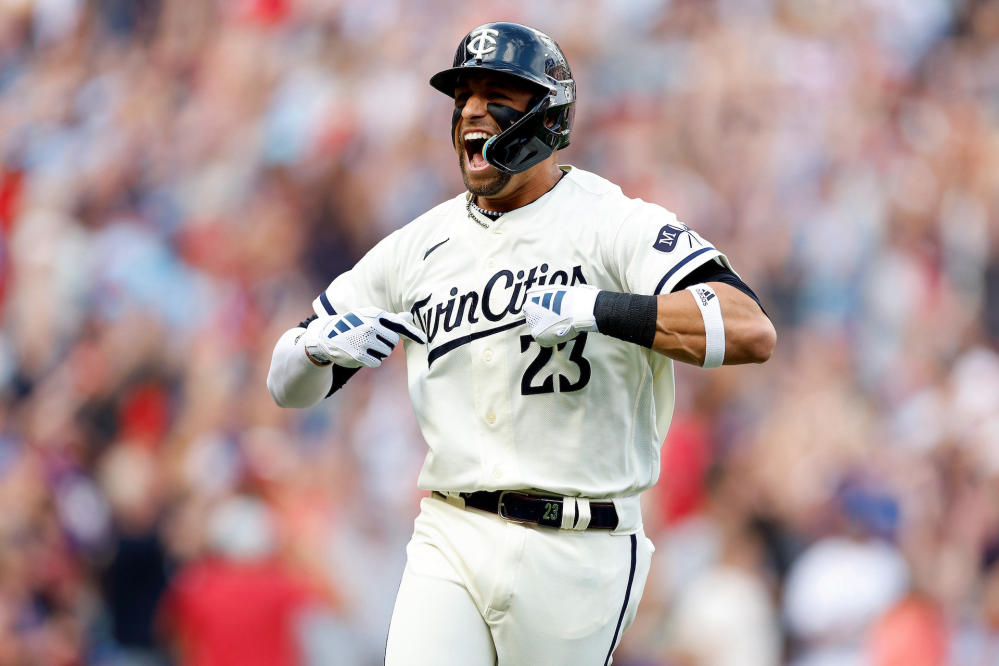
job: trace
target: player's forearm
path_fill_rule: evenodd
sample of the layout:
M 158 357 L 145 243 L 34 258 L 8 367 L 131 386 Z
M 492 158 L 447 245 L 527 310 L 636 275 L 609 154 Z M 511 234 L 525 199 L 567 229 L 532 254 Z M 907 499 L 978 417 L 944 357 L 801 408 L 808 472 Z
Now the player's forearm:
M 761 363 L 769 359 L 776 342 L 776 332 L 770 320 L 762 311 L 756 302 L 737 289 L 725 284 L 712 282 L 711 286 L 719 299 L 724 327 L 725 345 L 724 364 Z M 656 351 L 676 360 L 699 365 L 703 364 L 705 353 L 705 324 L 700 310 L 694 300 L 694 295 L 686 290 L 658 296 L 656 330 L 652 348 Z
M 305 353 L 301 337 L 305 329 L 297 327 L 285 332 L 275 346 L 267 379 L 268 390 L 278 406 L 301 408 L 312 406 L 322 400 L 331 389 L 331 370 L 329 366 L 316 366 Z

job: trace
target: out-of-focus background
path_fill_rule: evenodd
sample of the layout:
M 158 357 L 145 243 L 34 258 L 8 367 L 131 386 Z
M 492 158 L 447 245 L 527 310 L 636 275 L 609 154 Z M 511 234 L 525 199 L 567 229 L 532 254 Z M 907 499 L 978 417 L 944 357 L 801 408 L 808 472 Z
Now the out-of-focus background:
M 279 333 L 309 315 L 313 296 L 384 235 L 462 188 L 448 136 L 450 100 L 428 87 L 428 76 L 449 64 L 461 35 L 486 20 L 518 20 L 550 32 L 567 52 L 578 82 L 577 124 L 563 160 L 617 181 L 627 194 L 662 203 L 724 250 L 761 297 L 780 334 L 776 353 L 766 366 L 705 371 L 680 366 L 675 421 L 663 449 L 663 481 L 646 496 L 646 530 L 659 547 L 638 618 L 614 658 L 622 666 L 999 665 L 999 1 L 983 0 L 597 0 L 534 2 L 408 0 L 0 0 L 0 664 L 155 666 L 170 664 L 378 664 L 418 499 L 415 479 L 423 454 L 397 354 L 379 371 L 362 372 L 334 400 L 303 412 L 274 407 L 263 381 Z

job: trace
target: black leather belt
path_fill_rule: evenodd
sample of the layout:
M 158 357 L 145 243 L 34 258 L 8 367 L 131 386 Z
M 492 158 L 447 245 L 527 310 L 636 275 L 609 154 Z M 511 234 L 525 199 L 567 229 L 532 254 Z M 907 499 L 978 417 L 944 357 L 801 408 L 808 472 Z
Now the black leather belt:
M 562 528 L 566 501 L 576 499 L 553 496 L 533 495 L 522 492 L 521 491 L 482 491 L 459 494 L 466 507 L 489 512 L 511 521 L 534 524 L 554 528 Z M 615 530 L 618 525 L 618 516 L 613 502 L 607 501 L 588 500 L 590 518 L 586 529 Z M 574 529 L 580 518 L 580 511 L 574 511 L 574 519 L 567 529 Z M 447 501 L 448 497 L 442 493 L 434 491 L 431 496 Z

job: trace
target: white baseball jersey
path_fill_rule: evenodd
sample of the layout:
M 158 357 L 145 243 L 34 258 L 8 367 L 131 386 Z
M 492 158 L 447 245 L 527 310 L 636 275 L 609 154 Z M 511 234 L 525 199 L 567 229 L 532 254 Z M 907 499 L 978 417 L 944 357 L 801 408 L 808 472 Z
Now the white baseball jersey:
M 541 348 L 532 338 L 521 311 L 528 288 L 554 284 L 589 284 L 605 290 L 645 294 L 667 293 L 691 271 L 708 260 L 729 264 L 720 252 L 662 207 L 625 196 L 618 186 L 594 174 L 564 166 L 566 174 L 552 190 L 531 204 L 507 213 L 495 221 L 469 210 L 467 193 L 446 201 L 382 240 L 350 270 L 337 277 L 312 305 L 320 317 L 372 305 L 392 312 L 412 312 L 429 339 L 425 346 L 405 339 L 410 397 L 429 450 L 417 484 L 425 490 L 466 491 L 526 488 L 593 498 L 633 495 L 655 484 L 659 471 L 659 451 L 674 409 L 673 361 L 649 349 L 597 333 L 588 333 L 555 348 Z

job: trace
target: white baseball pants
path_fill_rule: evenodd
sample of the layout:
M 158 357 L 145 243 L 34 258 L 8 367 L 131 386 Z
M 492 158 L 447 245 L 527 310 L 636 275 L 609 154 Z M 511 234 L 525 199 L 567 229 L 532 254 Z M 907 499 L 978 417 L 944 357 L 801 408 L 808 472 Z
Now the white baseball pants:
M 634 618 L 649 571 L 653 546 L 640 529 L 636 534 L 612 534 L 604 530 L 570 531 L 513 523 L 486 512 L 455 507 L 437 498 L 424 498 L 407 551 L 408 559 L 393 612 L 386 651 L 386 666 L 597 666 L 611 663 L 611 653 Z

